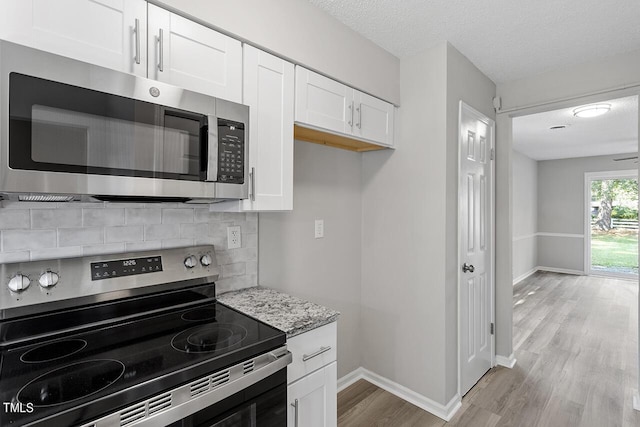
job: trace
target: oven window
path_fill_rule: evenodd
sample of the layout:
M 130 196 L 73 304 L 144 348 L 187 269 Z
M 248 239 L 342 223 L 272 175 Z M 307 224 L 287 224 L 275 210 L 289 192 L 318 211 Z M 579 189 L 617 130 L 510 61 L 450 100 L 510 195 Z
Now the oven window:
M 150 177 L 185 180 L 200 180 L 204 169 L 203 160 L 206 155 L 206 116 L 173 109 L 158 105 L 23 75 L 12 72 L 10 76 L 10 147 L 9 160 L 11 168 L 78 173 Z

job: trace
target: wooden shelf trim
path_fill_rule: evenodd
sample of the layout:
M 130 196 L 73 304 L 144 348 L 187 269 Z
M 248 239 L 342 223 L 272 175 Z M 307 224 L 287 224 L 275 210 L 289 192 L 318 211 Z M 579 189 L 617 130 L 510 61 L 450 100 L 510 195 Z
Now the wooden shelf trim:
M 388 147 L 378 145 L 350 138 L 346 136 L 338 135 L 317 130 L 304 127 L 296 124 L 294 127 L 294 139 L 333 147 L 358 152 L 362 152 L 388 149 Z

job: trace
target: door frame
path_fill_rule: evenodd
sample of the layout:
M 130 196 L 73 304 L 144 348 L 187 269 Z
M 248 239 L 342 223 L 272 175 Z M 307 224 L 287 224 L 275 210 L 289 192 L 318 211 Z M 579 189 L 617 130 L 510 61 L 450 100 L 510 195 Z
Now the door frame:
M 488 204 L 490 212 L 487 234 L 490 247 L 488 272 L 490 296 L 489 295 L 490 305 L 489 310 L 491 322 L 494 326 L 493 334 L 490 334 L 491 346 L 491 368 L 496 366 L 496 349 L 495 340 L 496 336 L 495 301 L 495 251 L 496 247 L 495 228 L 495 178 L 496 162 L 495 158 L 496 122 L 464 102 L 460 99 L 458 113 L 458 166 L 458 180 L 457 201 L 459 206 L 462 187 L 462 182 L 460 173 L 463 151 L 461 147 L 463 143 L 463 138 L 461 134 L 462 114 L 464 110 L 487 124 L 491 130 L 491 137 L 489 142 L 490 176 Z M 460 284 L 462 272 L 461 268 L 462 262 L 461 251 L 462 245 L 461 224 L 462 218 L 458 207 L 457 230 L 457 282 L 456 286 L 457 294 L 457 354 L 457 396 L 463 397 L 461 393 L 462 383 L 461 373 L 462 369 L 462 350 L 461 319 L 462 305 Z
M 593 272 L 591 268 L 591 211 L 587 208 L 591 203 L 591 181 L 597 180 L 618 179 L 634 179 L 638 180 L 638 169 L 626 169 L 624 170 L 617 170 L 597 172 L 585 172 L 584 187 L 584 203 L 583 207 L 584 219 L 584 274 L 591 275 L 620 278 L 625 279 L 637 279 L 636 275 L 623 274 L 619 273 L 602 274 L 601 272 Z
M 504 110 L 498 110 L 496 115 L 497 131 L 500 135 L 500 144 L 496 147 L 503 159 L 498 170 L 506 179 L 502 181 L 500 186 L 496 185 L 496 192 L 508 211 L 504 222 L 496 225 L 497 240 L 500 247 L 500 253 L 501 259 L 508 261 L 496 266 L 496 273 L 499 278 L 499 290 L 498 294 L 500 309 L 502 351 L 511 355 L 506 358 L 510 361 L 509 368 L 516 364 L 513 347 L 513 300 L 512 249 L 513 235 L 512 224 L 513 216 L 512 181 L 513 177 L 512 166 L 513 137 L 512 126 L 513 119 L 522 116 L 593 103 L 601 102 L 611 99 L 629 96 L 638 96 L 638 127 L 640 135 L 640 85 L 633 85 L 627 87 L 606 89 L 554 99 L 539 101 L 530 105 L 518 106 Z M 640 411 L 640 375 L 632 398 L 634 410 Z M 638 335 L 639 341 L 637 361 L 640 370 L 640 317 L 638 319 Z M 638 293 L 638 312 L 640 316 L 640 293 Z M 638 141 L 638 149 L 640 153 L 640 136 Z M 640 163 L 638 169 L 640 175 Z M 640 276 L 638 282 L 640 286 Z

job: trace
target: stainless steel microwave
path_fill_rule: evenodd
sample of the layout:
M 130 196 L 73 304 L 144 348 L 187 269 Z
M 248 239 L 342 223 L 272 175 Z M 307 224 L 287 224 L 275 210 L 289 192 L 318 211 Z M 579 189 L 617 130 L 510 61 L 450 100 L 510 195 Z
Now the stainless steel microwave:
M 247 198 L 249 185 L 248 163 L 249 107 L 152 80 L 108 69 L 0 40 L 0 195 L 11 200 L 42 201 L 159 201 L 204 202 Z

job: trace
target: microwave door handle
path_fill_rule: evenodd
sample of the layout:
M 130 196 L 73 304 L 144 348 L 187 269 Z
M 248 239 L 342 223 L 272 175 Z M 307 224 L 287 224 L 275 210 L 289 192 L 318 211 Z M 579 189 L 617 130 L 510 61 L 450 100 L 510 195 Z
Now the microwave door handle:
M 207 168 L 206 181 L 212 182 L 217 181 L 218 171 L 218 124 L 217 117 L 209 114 L 208 119 L 207 144 L 208 144 L 207 149 L 208 156 L 207 161 Z

